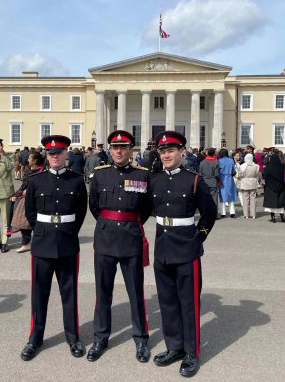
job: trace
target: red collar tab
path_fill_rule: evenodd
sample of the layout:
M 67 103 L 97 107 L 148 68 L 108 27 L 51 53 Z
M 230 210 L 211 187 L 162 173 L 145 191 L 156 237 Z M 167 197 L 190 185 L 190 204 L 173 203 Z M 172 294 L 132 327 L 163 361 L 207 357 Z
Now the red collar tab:
M 206 157 L 205 160 L 208 161 L 216 161 L 217 159 L 217 157 L 215 156 L 211 157 Z
M 54 140 L 51 140 L 53 141 L 47 143 L 45 147 L 47 149 L 62 148 L 66 148 L 68 147 L 66 143 L 62 142 L 58 142 Z

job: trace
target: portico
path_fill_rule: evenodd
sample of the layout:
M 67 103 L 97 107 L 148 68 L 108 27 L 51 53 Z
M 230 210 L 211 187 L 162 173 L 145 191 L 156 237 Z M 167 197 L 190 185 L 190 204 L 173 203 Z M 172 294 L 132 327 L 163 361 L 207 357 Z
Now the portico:
M 97 142 L 106 143 L 107 134 L 115 129 L 126 129 L 136 136 L 137 146 L 143 150 L 146 146 L 149 139 L 154 138 L 154 134 L 163 129 L 180 131 L 186 136 L 189 146 L 193 147 L 208 146 L 219 148 L 221 144 L 221 135 L 224 130 L 223 121 L 223 95 L 225 88 L 225 79 L 232 68 L 162 53 L 158 53 L 101 67 L 93 68 L 89 70 L 95 81 L 96 105 L 96 126 Z

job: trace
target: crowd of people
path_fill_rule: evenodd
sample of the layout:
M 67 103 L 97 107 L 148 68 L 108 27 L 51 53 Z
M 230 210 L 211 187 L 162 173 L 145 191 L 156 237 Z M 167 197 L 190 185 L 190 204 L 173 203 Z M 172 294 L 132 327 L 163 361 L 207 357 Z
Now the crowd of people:
M 273 147 L 258 150 L 249 144 L 245 149 L 240 148 L 228 151 L 225 147 L 219 150 L 212 148 L 205 149 L 185 148 L 182 157 L 182 165 L 186 170 L 200 174 L 208 186 L 218 209 L 217 219 L 225 218 L 228 210 L 230 218 L 235 218 L 236 214 L 235 203 L 239 202 L 243 209 L 243 217 L 256 219 L 256 201 L 258 188 L 264 195 L 264 211 L 270 213 L 270 222 L 276 223 L 276 214 L 280 215 L 281 222 L 285 222 L 284 212 L 285 202 L 285 161 L 283 153 Z M 22 180 L 21 186 L 15 192 L 12 180 L 8 180 L 7 173 L 11 174 L 13 167 L 7 156 L 2 155 L 2 160 L 9 164 L 1 178 L 6 185 L 0 189 L 1 213 L 3 225 L 3 232 L 1 244 L 2 252 L 8 251 L 7 238 L 7 233 L 20 230 L 22 235 L 22 246 L 16 251 L 22 253 L 30 250 L 31 230 L 24 216 L 23 203 L 21 199 L 25 197 L 29 176 L 48 167 L 45 148 L 41 146 L 37 148 L 29 148 L 25 146 L 23 150 L 17 149 L 11 157 L 14 163 L 14 180 Z M 66 165 L 72 170 L 80 174 L 84 174 L 86 183 L 90 183 L 94 173 L 94 168 L 100 166 L 113 163 L 109 150 L 104 150 L 103 144 L 98 144 L 96 148 L 69 148 Z M 163 171 L 163 167 L 160 156 L 154 141 L 149 141 L 147 148 L 143 153 L 139 152 L 130 160 L 148 169 L 151 176 Z M 3 153 L 3 143 L 1 143 L 2 151 Z M 17 209 L 17 214 L 12 213 Z
M 244 148 L 239 148 L 229 151 L 225 148 L 218 150 L 211 148 L 206 149 L 202 148 L 199 149 L 190 147 L 184 150 L 183 155 L 182 166 L 187 170 L 199 173 L 204 179 L 208 186 L 218 209 L 217 219 L 224 218 L 228 208 L 231 219 L 236 217 L 235 206 L 238 201 L 243 208 L 243 215 L 245 219 L 251 218 L 256 219 L 256 205 L 257 191 L 259 188 L 264 189 L 264 211 L 271 214 L 271 222 L 276 223 L 276 214 L 280 214 L 281 221 L 284 222 L 285 192 L 284 173 L 285 175 L 285 159 L 282 151 L 273 147 L 267 148 L 261 150 L 255 149 L 253 146 L 249 145 Z M 163 170 L 162 164 L 154 141 L 150 141 L 142 156 L 139 152 L 136 157 L 137 163 L 148 168 L 151 174 L 154 175 Z

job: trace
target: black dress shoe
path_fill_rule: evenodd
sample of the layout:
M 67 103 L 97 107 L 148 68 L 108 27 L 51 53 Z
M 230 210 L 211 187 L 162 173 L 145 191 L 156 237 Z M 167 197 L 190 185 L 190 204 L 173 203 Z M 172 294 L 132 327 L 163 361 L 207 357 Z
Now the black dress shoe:
M 230 214 L 230 218 L 235 218 L 235 214 Z
M 187 378 L 194 376 L 198 370 L 198 358 L 190 356 L 191 355 L 186 354 L 181 364 L 179 372 L 184 377 L 189 377 Z
M 7 244 L 2 244 L 1 251 L 3 253 L 5 253 L 9 251 L 9 248 Z
M 21 359 L 25 361 L 28 361 L 34 358 L 37 350 L 40 346 L 37 346 L 29 342 L 28 342 L 24 348 L 21 353 Z
M 137 343 L 136 346 L 136 357 L 139 362 L 145 363 L 149 361 L 150 356 L 150 352 L 146 343 Z
M 99 359 L 103 354 L 107 348 L 109 343 L 95 342 L 89 350 L 87 356 L 88 361 L 94 362 L 95 361 Z
M 70 343 L 70 350 L 72 355 L 77 358 L 82 357 L 84 354 L 84 352 L 82 344 L 80 341 L 81 340 L 79 340 L 74 343 Z
M 153 360 L 156 365 L 159 366 L 164 367 L 162 366 L 167 366 L 178 360 L 181 360 L 185 355 L 185 354 L 184 350 L 175 351 L 169 350 L 166 351 L 159 354 L 155 356 Z

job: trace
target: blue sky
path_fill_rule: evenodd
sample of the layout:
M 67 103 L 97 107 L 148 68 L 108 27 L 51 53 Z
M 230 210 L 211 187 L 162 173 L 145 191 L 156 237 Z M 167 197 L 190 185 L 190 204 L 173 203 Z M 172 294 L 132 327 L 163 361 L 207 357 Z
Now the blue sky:
M 285 67 L 285 51 L 284 47 L 285 27 L 284 19 L 285 11 L 285 2 L 281 0 L 185 0 L 181 1 L 165 0 L 161 3 L 150 0 L 139 1 L 123 0 L 50 0 L 46 1 L 32 0 L 0 0 L 0 76 L 11 75 L 20 75 L 22 70 L 37 70 L 42 75 L 55 75 L 88 76 L 88 68 L 158 51 L 158 18 L 161 4 L 163 8 L 163 29 L 172 36 L 162 41 L 161 51 L 232 66 L 232 74 L 279 74 Z

